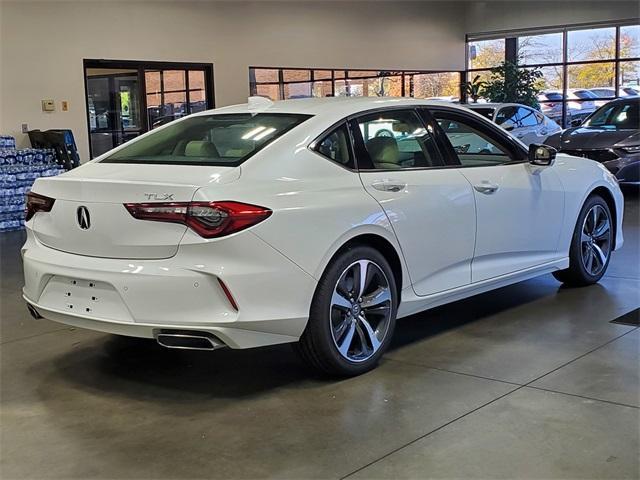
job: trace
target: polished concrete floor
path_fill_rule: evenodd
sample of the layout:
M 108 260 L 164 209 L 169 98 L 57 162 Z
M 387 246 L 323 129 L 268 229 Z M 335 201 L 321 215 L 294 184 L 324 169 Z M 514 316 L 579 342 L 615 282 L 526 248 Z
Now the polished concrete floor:
M 21 300 L 20 234 L 0 234 L 2 281 L 0 337 L 0 478 L 345 478 L 639 478 L 640 393 L 639 328 L 609 322 L 640 306 L 640 211 L 637 191 L 627 193 L 624 249 L 614 254 L 607 276 L 597 285 L 581 289 L 563 289 L 550 275 L 485 294 L 398 321 L 395 343 L 377 370 L 357 378 L 335 381 L 319 378 L 301 364 L 286 345 L 249 351 L 185 352 L 164 350 L 151 342 L 106 335 L 31 319 Z

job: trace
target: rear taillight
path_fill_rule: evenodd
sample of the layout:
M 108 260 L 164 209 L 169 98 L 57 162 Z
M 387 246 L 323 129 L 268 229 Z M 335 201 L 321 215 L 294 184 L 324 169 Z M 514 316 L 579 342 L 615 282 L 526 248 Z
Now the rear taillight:
M 40 211 L 45 212 L 50 212 L 54 204 L 55 199 L 41 195 L 32 192 L 26 193 L 25 221 L 29 221 L 35 214 Z
M 137 219 L 184 224 L 204 238 L 212 238 L 224 236 L 243 230 L 259 223 L 269 217 L 273 211 L 263 207 L 231 201 L 223 201 L 219 202 L 185 202 L 129 203 L 123 204 L 132 216 Z

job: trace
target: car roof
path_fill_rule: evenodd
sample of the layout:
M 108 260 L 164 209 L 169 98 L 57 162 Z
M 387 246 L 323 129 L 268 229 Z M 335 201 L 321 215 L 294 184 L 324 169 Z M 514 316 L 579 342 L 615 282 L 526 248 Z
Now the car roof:
M 429 100 L 401 97 L 325 97 L 321 98 L 311 98 L 274 101 L 264 98 L 255 101 L 253 106 L 249 103 L 238 104 L 197 113 L 196 115 L 239 113 L 279 113 L 302 114 L 326 117 L 333 117 L 339 119 L 370 110 L 396 107 L 435 106 L 468 111 L 462 106 L 445 101 Z
M 526 105 L 517 103 L 475 103 L 471 104 L 461 104 L 468 108 L 499 108 L 507 106 L 514 106 L 518 107 L 531 108 Z

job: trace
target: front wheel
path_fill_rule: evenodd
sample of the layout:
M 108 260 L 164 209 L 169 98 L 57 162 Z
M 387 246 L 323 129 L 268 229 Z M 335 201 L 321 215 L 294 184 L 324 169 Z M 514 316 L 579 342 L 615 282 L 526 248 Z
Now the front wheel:
M 388 262 L 380 252 L 368 246 L 356 246 L 341 253 L 329 265 L 320 280 L 311 305 L 309 322 L 297 346 L 298 351 L 304 359 L 314 367 L 327 374 L 350 376 L 358 375 L 375 367 L 388 345 L 394 329 L 398 301 L 395 280 Z
M 568 269 L 552 273 L 556 279 L 570 286 L 581 286 L 590 285 L 599 281 L 606 271 L 609 263 L 613 246 L 613 225 L 611 213 L 607 204 L 599 195 L 593 195 L 587 199 L 580 213 L 572 239 L 569 256 L 570 264 Z

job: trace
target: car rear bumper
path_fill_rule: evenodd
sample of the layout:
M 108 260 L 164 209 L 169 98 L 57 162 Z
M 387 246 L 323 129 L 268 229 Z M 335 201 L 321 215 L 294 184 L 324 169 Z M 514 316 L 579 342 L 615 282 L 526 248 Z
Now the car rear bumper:
M 22 250 L 25 278 L 23 297 L 44 318 L 78 327 L 116 334 L 151 338 L 160 330 L 193 330 L 211 333 L 232 348 L 245 348 L 296 341 L 304 330 L 316 281 L 296 265 L 249 231 L 213 242 L 189 243 L 180 247 L 175 257 L 162 260 L 107 259 L 70 254 L 49 248 L 38 242 L 31 231 L 27 228 L 27 240 Z M 226 286 L 238 308 L 234 308 L 220 281 Z

